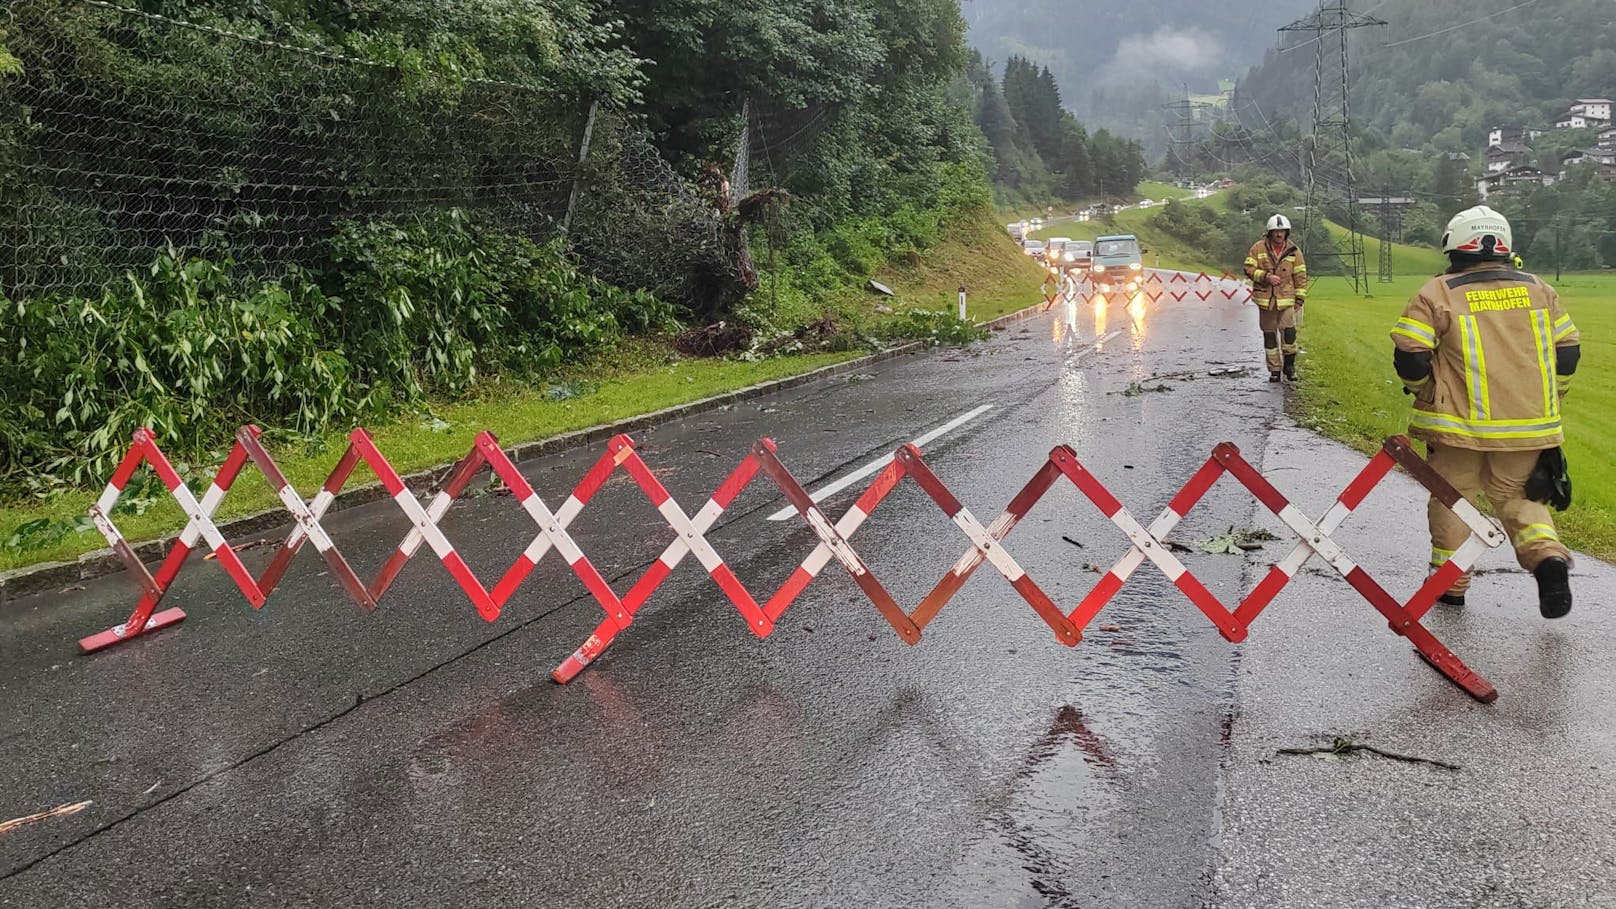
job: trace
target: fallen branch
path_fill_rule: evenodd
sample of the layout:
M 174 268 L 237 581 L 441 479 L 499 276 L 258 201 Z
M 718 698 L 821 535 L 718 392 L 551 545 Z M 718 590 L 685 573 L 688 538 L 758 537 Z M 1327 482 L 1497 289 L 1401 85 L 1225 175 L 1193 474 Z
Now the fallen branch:
M 92 805 L 92 801 L 88 800 L 73 804 L 64 805 L 42 812 L 14 819 L 0 823 L 0 834 L 4 834 L 29 824 L 55 817 L 75 814 Z
M 1367 752 L 1389 759 L 1409 763 L 1420 763 L 1455 771 L 1462 769 L 1459 765 L 1436 759 L 1398 753 L 1372 746 L 1355 742 L 1350 739 L 1337 737 L 1330 744 L 1308 748 L 1292 747 L 1276 749 L 1278 754 L 1291 755 L 1316 755 L 1321 754 L 1340 755 L 1357 752 Z

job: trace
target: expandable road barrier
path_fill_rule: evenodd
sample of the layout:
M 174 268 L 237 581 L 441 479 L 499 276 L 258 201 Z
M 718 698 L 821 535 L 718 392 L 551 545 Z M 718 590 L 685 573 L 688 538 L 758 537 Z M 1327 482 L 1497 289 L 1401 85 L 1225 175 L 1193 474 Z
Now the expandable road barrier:
M 1093 301 L 1099 298 L 1109 298 L 1142 296 L 1153 302 L 1159 302 L 1164 296 L 1178 303 L 1192 297 L 1203 302 L 1211 301 L 1214 296 L 1221 296 L 1224 300 L 1245 303 L 1252 302 L 1252 291 L 1243 279 L 1226 271 L 1218 279 L 1205 272 L 1193 274 L 1173 271 L 1168 278 L 1163 278 L 1160 270 L 1147 269 L 1143 277 L 1131 283 L 1135 290 L 1123 293 L 1105 293 L 1100 288 L 1105 285 L 1092 274 L 1086 274 L 1067 285 L 1063 293 L 1056 295 L 1046 294 L 1045 311 L 1063 298 L 1068 303 Z
M 1220 444 L 1148 528 L 1133 516 L 1067 446 L 1058 446 L 999 516 L 985 526 L 951 493 L 913 444 L 904 445 L 839 520 L 831 521 L 783 463 L 772 440 L 760 440 L 692 518 L 671 496 L 626 436 L 615 436 L 558 510 L 550 510 L 489 432 L 479 433 L 470 452 L 450 469 L 429 505 L 423 506 L 363 428 L 350 433 L 350 445 L 313 499 L 304 502 L 263 446 L 256 426 L 239 430 L 235 444 L 202 499 L 196 499 L 148 430 L 140 429 L 90 516 L 137 579 L 142 593 L 127 622 L 79 641 L 84 652 L 92 652 L 183 620 L 181 609 L 156 610 L 192 551 L 203 540 L 254 609 L 262 607 L 305 542 L 312 542 L 350 596 L 366 610 L 373 609 L 423 543 L 429 545 L 484 620 L 494 621 L 543 556 L 556 549 L 606 614 L 592 635 L 551 674 L 559 683 L 568 681 L 597 659 L 684 559 L 692 554 L 758 637 L 768 637 L 783 613 L 833 560 L 839 564 L 905 642 L 913 644 L 982 563 L 991 563 L 1067 647 L 1079 643 L 1083 630 L 1147 560 L 1152 563 L 1232 642 L 1244 641 L 1253 622 L 1313 556 L 1322 558 L 1437 670 L 1480 701 L 1491 702 L 1498 692 L 1436 639 L 1420 622 L 1439 596 L 1487 550 L 1504 544 L 1506 536 L 1421 459 L 1403 436 L 1391 437 L 1317 523 L 1305 516 L 1230 443 Z M 1399 464 L 1471 529 L 1473 535 L 1405 601 L 1400 603 L 1330 537 L 1367 495 Z M 1224 475 L 1238 481 L 1299 540 L 1231 610 L 1174 555 L 1165 538 Z M 1004 540 L 1037 503 L 1064 477 L 1126 536 L 1132 546 L 1070 613 L 1058 606 L 1007 550 Z M 911 612 L 900 607 L 855 549 L 850 539 L 903 480 L 911 478 L 960 530 L 969 548 Z M 760 604 L 705 537 L 734 499 L 761 474 L 769 478 L 820 542 L 779 588 Z M 657 510 L 676 538 L 620 598 L 567 530 L 616 470 L 622 469 Z M 452 505 L 484 467 L 500 479 L 537 526 L 536 536 L 491 591 L 480 582 L 438 526 Z M 369 466 L 413 526 L 371 582 L 361 581 L 320 523 L 323 516 L 360 462 Z M 249 461 L 265 476 L 296 523 L 261 576 L 253 577 L 211 518 Z M 150 464 L 189 519 L 154 576 L 136 556 L 110 518 L 117 500 L 142 462 Z

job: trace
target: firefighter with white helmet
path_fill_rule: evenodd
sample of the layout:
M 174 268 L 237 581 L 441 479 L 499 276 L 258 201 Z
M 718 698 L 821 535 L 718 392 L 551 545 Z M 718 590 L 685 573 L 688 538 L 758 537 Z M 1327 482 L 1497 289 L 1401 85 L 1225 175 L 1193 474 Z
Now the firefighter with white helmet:
M 1471 500 L 1483 491 L 1510 536 L 1519 564 L 1536 577 L 1541 615 L 1556 619 L 1570 612 L 1569 551 L 1559 538 L 1547 504 L 1562 510 L 1571 503 L 1562 446 L 1561 405 L 1580 357 L 1580 335 L 1553 288 L 1534 275 L 1512 268 L 1512 230 L 1506 218 L 1484 205 L 1462 211 L 1449 222 L 1442 243 L 1451 263 L 1448 271 L 1426 283 L 1410 301 L 1392 331 L 1395 369 L 1414 401 L 1409 434 L 1428 442 L 1430 466 Z M 1433 570 L 1446 562 L 1471 534 L 1469 528 L 1434 498 L 1428 507 Z M 1441 599 L 1451 605 L 1462 605 L 1471 579 L 1466 574 Z
M 1252 286 L 1253 301 L 1257 306 L 1270 382 L 1279 382 L 1282 376 L 1289 381 L 1296 381 L 1297 337 L 1298 315 L 1305 301 L 1308 284 L 1307 266 L 1301 250 L 1291 239 L 1291 223 L 1283 214 L 1276 214 L 1267 221 L 1265 236 L 1252 246 L 1244 263 L 1244 271 Z

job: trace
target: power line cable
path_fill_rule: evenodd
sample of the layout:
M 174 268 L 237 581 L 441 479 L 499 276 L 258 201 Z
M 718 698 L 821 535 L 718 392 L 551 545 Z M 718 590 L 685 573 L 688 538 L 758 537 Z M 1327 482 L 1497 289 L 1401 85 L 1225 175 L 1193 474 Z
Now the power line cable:
M 1490 14 L 1469 19 L 1463 22 L 1421 35 L 1403 40 L 1382 45 L 1383 49 L 1395 48 L 1429 38 L 1453 32 L 1483 21 L 1486 21 L 1540 2 L 1540 0 L 1526 0 L 1516 5 Z

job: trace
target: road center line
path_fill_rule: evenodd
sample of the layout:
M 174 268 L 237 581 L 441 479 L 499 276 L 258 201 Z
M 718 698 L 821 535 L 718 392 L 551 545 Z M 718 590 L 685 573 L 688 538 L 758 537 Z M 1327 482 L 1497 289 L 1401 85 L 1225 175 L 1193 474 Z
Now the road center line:
M 817 504 L 858 481 L 883 469 L 893 460 L 893 454 L 888 454 L 813 492 L 810 498 Z M 922 447 L 951 432 L 992 409 L 992 405 L 982 405 L 914 439 L 911 444 Z M 767 520 L 776 522 L 786 520 L 797 513 L 795 508 L 788 506 L 770 515 Z
M 1121 328 L 1112 331 L 1101 337 L 1091 344 L 1087 344 L 1077 349 L 1070 361 L 1079 365 L 1091 355 L 1100 351 L 1106 343 L 1124 332 Z

